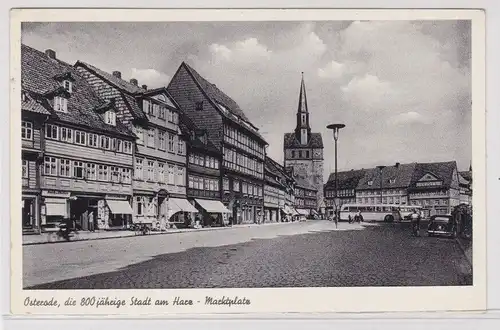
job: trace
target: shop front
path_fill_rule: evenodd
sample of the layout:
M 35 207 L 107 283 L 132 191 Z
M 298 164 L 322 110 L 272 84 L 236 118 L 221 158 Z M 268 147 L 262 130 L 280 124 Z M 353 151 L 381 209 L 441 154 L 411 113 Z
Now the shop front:
M 58 224 L 65 221 L 69 218 L 69 202 L 70 194 L 69 192 L 49 191 L 42 191 L 41 219 L 41 231 L 44 231 L 57 229 Z
M 229 224 L 229 215 L 233 213 L 221 202 L 216 200 L 196 199 L 194 200 L 200 211 L 201 221 L 202 225 L 211 227 L 214 226 L 224 226 Z
M 30 233 L 40 233 L 39 213 L 39 209 L 40 199 L 38 195 L 23 194 L 21 203 L 22 223 L 23 234 Z
M 167 217 L 168 221 L 166 224 L 167 227 L 176 227 L 180 226 L 183 227 L 187 227 L 191 225 L 194 218 L 193 215 L 194 213 L 198 213 L 198 211 L 187 199 L 183 198 L 170 197 L 168 200 L 168 215 Z M 196 215 L 195 221 L 200 221 Z
M 305 221 L 310 214 L 310 211 L 306 209 L 296 209 L 297 213 L 296 218 L 300 221 Z
M 115 229 L 127 229 L 132 221 L 133 210 L 129 202 L 126 198 L 106 197 L 106 203 L 110 212 L 109 217 L 109 227 Z

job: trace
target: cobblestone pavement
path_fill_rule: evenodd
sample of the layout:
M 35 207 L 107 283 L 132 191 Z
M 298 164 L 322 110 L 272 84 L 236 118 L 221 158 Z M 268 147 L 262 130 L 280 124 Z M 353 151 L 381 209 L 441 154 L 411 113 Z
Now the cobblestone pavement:
M 149 288 L 276 287 L 307 286 L 411 286 L 434 285 L 471 285 L 472 275 L 462 252 L 454 240 L 445 238 L 411 237 L 406 224 L 365 226 L 341 224 L 338 231 L 332 222 L 322 221 L 264 227 L 233 231 L 232 236 L 242 235 L 233 241 L 239 241 L 230 245 L 212 244 L 213 237 L 209 232 L 197 238 L 207 240 L 210 244 L 196 244 L 184 251 L 173 252 L 176 249 L 162 249 L 169 252 L 146 255 L 149 259 L 131 263 L 113 271 L 39 285 L 33 288 L 42 289 L 74 289 Z M 144 248 L 146 237 L 143 242 L 124 239 L 114 241 L 127 245 L 127 251 Z M 79 258 L 79 268 L 86 268 L 86 257 L 92 258 L 85 253 L 85 258 Z M 117 254 L 127 254 L 122 250 L 116 250 Z M 258 237 L 249 241 L 248 237 Z M 221 237 L 223 243 L 228 240 Z M 104 253 L 100 248 L 97 253 Z

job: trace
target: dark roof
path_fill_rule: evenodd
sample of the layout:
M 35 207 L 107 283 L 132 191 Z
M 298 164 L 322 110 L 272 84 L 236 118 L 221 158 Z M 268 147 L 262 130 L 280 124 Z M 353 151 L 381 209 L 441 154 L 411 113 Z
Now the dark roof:
M 356 170 L 344 171 L 338 172 L 338 189 L 354 189 L 358 186 L 359 182 L 365 175 L 366 170 L 362 169 L 360 170 Z M 335 173 L 331 173 L 325 186 L 326 189 L 333 189 L 335 186 Z
M 90 64 L 86 63 L 82 61 L 77 61 L 75 66 L 81 65 L 92 71 L 99 76 L 104 79 L 108 81 L 117 88 L 125 91 L 132 94 L 145 92 L 146 90 L 139 86 L 126 81 L 96 67 Z
M 211 83 L 202 76 L 195 70 L 184 62 L 180 65 L 183 66 L 208 97 L 217 105 L 221 113 L 227 118 L 233 121 L 235 120 L 231 115 L 226 113 L 219 105 L 220 104 L 226 108 L 234 115 L 238 117 L 250 125 L 254 129 L 248 129 L 251 133 L 255 135 L 265 143 L 267 143 L 258 131 L 258 130 L 249 120 L 243 111 L 235 101 L 226 94 L 219 89 L 216 85 Z
M 206 144 L 201 141 L 195 134 L 200 132 L 200 130 L 194 123 L 190 118 L 181 111 L 179 111 L 179 127 L 181 131 L 188 139 L 190 147 L 198 150 L 205 151 L 216 154 L 220 155 L 221 151 L 217 148 L 213 142 L 209 139 L 207 134 L 207 139 Z M 196 136 L 193 139 L 192 133 Z
M 38 98 L 38 104 L 43 106 L 49 112 L 52 119 L 77 125 L 85 126 L 90 129 L 121 134 L 130 136 L 134 136 L 130 130 L 119 122 L 115 126 L 107 125 L 101 116 L 97 114 L 95 110 L 105 102 L 96 96 L 93 90 L 86 80 L 80 76 L 74 67 L 60 60 L 50 58 L 44 53 L 23 44 L 21 46 L 21 80 L 22 90 L 30 92 L 31 97 Z M 69 74 L 74 80 L 72 83 L 72 91 L 67 102 L 68 112 L 64 113 L 54 111 L 47 101 L 45 96 L 57 91 L 61 88 L 60 82 L 56 78 Z M 38 105 L 31 102 L 22 105 L 28 109 L 41 111 Z
M 381 183 L 381 178 L 383 179 L 382 186 L 383 189 L 392 188 L 405 188 L 409 187 L 416 167 L 416 163 L 410 163 L 408 164 L 399 164 L 388 166 L 382 169 L 382 177 L 378 168 L 373 168 L 365 170 L 365 175 L 360 180 L 357 189 L 363 190 L 380 189 Z M 371 181 L 371 185 L 367 184 Z
M 458 173 L 466 180 L 470 182 L 472 181 L 472 171 L 462 171 Z
M 285 133 L 284 136 L 284 148 L 323 148 L 323 143 L 321 133 L 311 133 L 310 136 L 308 143 L 306 145 L 302 145 L 295 135 L 295 133 Z
M 22 110 L 41 114 L 50 115 L 51 113 L 50 111 L 45 108 L 49 106 L 48 105 L 44 105 L 42 104 L 43 100 L 38 100 L 36 99 L 27 92 L 23 91 L 25 98 L 26 99 L 22 100 L 21 107 Z
M 436 177 L 442 181 L 442 185 L 438 186 L 432 186 L 432 188 L 441 189 L 450 187 L 453 179 L 453 174 L 457 166 L 455 161 L 450 161 L 446 162 L 424 163 L 417 163 L 411 182 L 411 188 L 416 189 L 420 189 L 416 185 L 417 181 L 421 179 L 424 175 L 428 173 Z M 422 187 L 422 189 L 429 189 L 429 187 Z

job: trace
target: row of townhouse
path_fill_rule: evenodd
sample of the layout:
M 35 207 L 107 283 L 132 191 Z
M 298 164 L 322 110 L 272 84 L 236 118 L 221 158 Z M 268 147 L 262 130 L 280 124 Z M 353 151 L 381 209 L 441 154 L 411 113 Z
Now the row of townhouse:
M 167 87 L 151 89 L 134 79 L 123 80 L 119 71 L 109 73 L 79 60 L 73 66 L 58 59 L 52 50 L 41 52 L 23 44 L 21 50 L 22 68 L 22 210 L 23 232 L 32 233 L 55 227 L 62 219 L 71 218 L 81 230 L 104 229 L 125 229 L 133 222 L 147 223 L 156 228 L 163 229 L 197 220 L 203 225 L 262 222 L 265 218 L 274 222 L 291 213 L 294 205 L 294 180 L 281 165 L 265 156 L 267 143 L 236 102 L 186 64 L 182 63 Z
M 471 179 L 467 178 L 466 172 L 459 172 L 455 161 L 448 162 L 396 164 L 391 166 L 380 166 L 375 168 L 345 171 L 338 172 L 337 187 L 337 198 L 335 198 L 335 173 L 330 174 L 329 178 L 324 187 L 324 191 L 328 213 L 333 214 L 336 200 L 339 207 L 344 204 L 386 204 L 413 205 L 422 207 L 424 217 L 436 214 L 449 214 L 454 207 L 462 203 L 470 204 L 472 196 Z

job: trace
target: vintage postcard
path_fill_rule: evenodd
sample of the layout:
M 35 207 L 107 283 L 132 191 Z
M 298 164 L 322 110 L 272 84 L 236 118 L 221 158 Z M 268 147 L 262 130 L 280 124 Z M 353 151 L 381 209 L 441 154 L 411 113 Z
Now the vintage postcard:
M 171 315 L 368 312 L 479 311 L 486 309 L 485 186 L 485 15 L 479 10 L 188 10 L 24 9 L 11 12 L 11 213 L 11 308 L 13 315 Z

